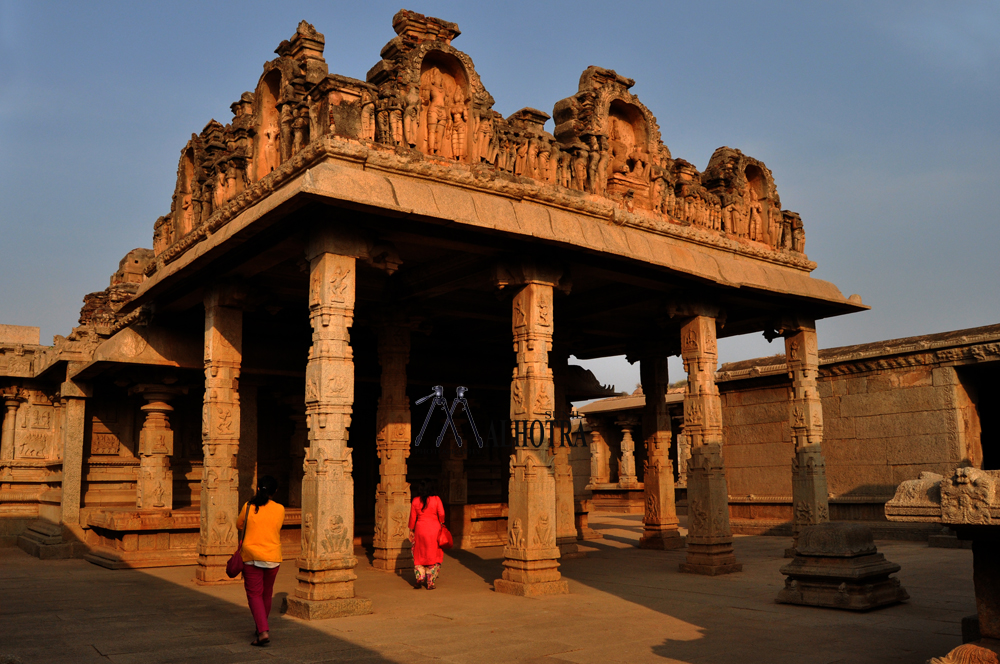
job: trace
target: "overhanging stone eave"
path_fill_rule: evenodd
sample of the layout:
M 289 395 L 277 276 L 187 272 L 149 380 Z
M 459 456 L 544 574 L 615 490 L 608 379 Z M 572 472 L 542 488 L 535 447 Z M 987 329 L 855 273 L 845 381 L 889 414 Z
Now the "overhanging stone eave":
M 455 183 L 390 168 L 385 163 L 369 164 L 352 155 L 346 158 L 327 151 L 265 196 L 242 211 L 151 275 L 120 313 L 127 313 L 157 298 L 225 252 L 312 199 L 342 208 L 439 224 L 453 224 L 480 231 L 526 239 L 649 266 L 727 289 L 742 288 L 795 299 L 797 306 L 807 306 L 820 318 L 866 310 L 867 306 L 846 298 L 833 283 L 810 277 L 806 269 L 743 254 L 729 247 L 711 246 L 709 242 L 660 234 L 613 221 L 532 198 L 527 185 L 520 196 L 477 188 L 474 183 Z

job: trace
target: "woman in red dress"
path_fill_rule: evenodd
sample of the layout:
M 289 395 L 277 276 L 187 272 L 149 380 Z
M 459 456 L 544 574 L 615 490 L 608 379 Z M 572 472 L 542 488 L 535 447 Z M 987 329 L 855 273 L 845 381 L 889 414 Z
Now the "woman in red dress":
M 431 482 L 423 481 L 418 486 L 417 494 L 412 501 L 409 522 L 410 540 L 413 544 L 412 550 L 417 584 L 416 589 L 425 584 L 428 590 L 435 588 L 435 583 L 443 558 L 443 552 L 438 543 L 438 536 L 445 520 L 445 514 L 442 501 L 437 495 Z

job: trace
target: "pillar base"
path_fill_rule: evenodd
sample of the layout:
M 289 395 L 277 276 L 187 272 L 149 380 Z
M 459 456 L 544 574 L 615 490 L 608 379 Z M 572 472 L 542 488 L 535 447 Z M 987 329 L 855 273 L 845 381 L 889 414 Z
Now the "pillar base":
M 579 545 L 576 542 L 576 537 L 561 539 L 556 542 L 560 552 L 560 560 L 583 558 L 587 557 L 587 552 L 580 549 Z
M 373 612 L 372 599 L 360 597 L 321 600 L 311 600 L 295 597 L 286 597 L 281 610 L 289 616 L 306 620 L 317 620 L 352 616 L 367 615 Z
M 241 576 L 234 579 L 229 578 L 226 573 L 226 566 L 231 555 L 209 555 L 199 554 L 194 580 L 197 585 L 207 586 L 210 585 L 225 585 L 239 583 L 243 582 Z
M 711 576 L 715 576 L 740 572 L 742 571 L 742 564 L 738 563 L 704 564 L 681 563 L 678 570 L 683 573 L 696 574 Z
M 530 583 L 525 583 L 510 581 L 503 579 L 498 579 L 494 581 L 494 590 L 500 593 L 526 597 L 531 597 L 564 594 L 569 594 L 568 583 L 564 580 Z
M 742 571 L 742 565 L 736 561 L 731 538 L 694 538 L 689 536 L 687 540 L 688 552 L 686 561 L 678 566 L 681 572 L 686 573 L 714 576 Z M 707 539 L 715 541 L 697 541 Z
M 680 535 L 678 530 L 674 529 L 672 530 L 652 532 L 644 534 L 640 539 L 639 547 L 644 549 L 663 550 L 672 550 L 684 548 L 686 544 L 686 538 Z
M 372 567 L 378 570 L 388 572 L 393 572 L 404 569 L 409 569 L 413 567 L 413 559 L 412 554 L 409 549 L 405 550 L 397 550 L 383 549 L 375 548 Z
M 30 555 L 42 560 L 63 559 L 82 557 L 87 548 L 80 542 L 65 542 L 63 536 L 63 529 L 61 525 L 40 520 L 31 523 L 26 531 L 18 537 L 17 542 L 18 547 Z

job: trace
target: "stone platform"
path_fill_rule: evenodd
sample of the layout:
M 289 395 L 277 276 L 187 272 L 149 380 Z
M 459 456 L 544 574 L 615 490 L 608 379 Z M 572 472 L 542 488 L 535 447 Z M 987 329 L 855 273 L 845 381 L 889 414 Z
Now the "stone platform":
M 961 618 L 975 612 L 971 551 L 927 548 L 926 543 L 878 541 L 879 550 L 903 567 L 900 576 L 912 596 L 910 601 L 866 615 L 776 604 L 787 538 L 735 537 L 735 548 L 745 570 L 741 574 L 710 578 L 677 572 L 685 551 L 649 551 L 636 547 L 642 531 L 641 516 L 591 514 L 590 522 L 605 538 L 585 544 L 591 551 L 587 558 L 563 562 L 560 568 L 571 594 L 536 598 L 515 597 L 494 592 L 490 583 L 501 575 L 502 551 L 498 548 L 447 551 L 436 591 L 413 590 L 410 574 L 392 575 L 373 569 L 366 558 L 359 557 L 357 593 L 372 600 L 373 614 L 307 622 L 279 614 L 278 607 L 295 590 L 295 564 L 285 564 L 277 575 L 270 648 L 252 648 L 253 627 L 242 586 L 196 587 L 189 567 L 108 570 L 80 560 L 39 561 L 16 548 L 0 549 L 0 594 L 5 626 L 0 655 L 14 654 L 24 662 L 146 664 L 193 661 L 240 662 L 514 663 L 543 664 L 629 662 L 668 664 L 826 664 L 845 661 L 853 664 L 922 663 L 961 645 Z

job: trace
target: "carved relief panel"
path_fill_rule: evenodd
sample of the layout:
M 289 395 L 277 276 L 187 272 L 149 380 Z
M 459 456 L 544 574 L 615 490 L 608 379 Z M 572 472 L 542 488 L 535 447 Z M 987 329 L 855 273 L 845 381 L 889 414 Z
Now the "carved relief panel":
M 422 63 L 418 86 L 410 83 L 402 93 L 404 104 L 402 111 L 402 129 L 406 142 L 427 154 L 460 161 L 468 161 L 469 149 L 469 97 L 468 82 L 460 63 L 452 56 L 438 52 L 430 52 Z

